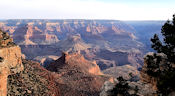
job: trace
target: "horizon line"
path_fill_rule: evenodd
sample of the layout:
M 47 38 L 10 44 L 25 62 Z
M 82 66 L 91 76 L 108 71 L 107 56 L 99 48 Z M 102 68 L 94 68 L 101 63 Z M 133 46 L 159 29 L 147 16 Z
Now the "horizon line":
M 148 20 L 146 19 L 142 19 L 138 20 L 136 19 L 137 20 L 131 19 L 126 20 L 118 19 L 87 19 L 89 18 L 85 19 L 79 19 L 71 18 L 73 19 L 67 18 L 69 19 L 63 18 L 65 19 L 57 18 L 44 18 L 40 19 L 36 18 L 24 18 L 18 19 L 20 18 L 15 18 L 11 19 L 10 18 L 6 19 L 0 19 L 1 20 L 107 20 L 111 21 L 109 20 L 116 21 L 166 21 L 170 19 L 165 20 L 163 20 L 165 19 L 159 20 L 151 19 L 153 20 L 149 19 Z M 172 20 L 170 20 L 170 21 L 171 21 Z

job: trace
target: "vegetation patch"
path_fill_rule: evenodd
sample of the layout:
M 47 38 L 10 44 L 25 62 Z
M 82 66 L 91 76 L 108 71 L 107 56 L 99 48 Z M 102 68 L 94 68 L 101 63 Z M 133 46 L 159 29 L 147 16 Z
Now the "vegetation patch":
M 2 57 L 0 57 L 0 62 L 3 62 L 4 58 Z

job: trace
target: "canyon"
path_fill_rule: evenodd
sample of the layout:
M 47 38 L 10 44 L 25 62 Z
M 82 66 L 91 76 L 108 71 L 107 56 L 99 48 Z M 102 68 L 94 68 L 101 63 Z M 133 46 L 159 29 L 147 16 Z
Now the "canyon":
M 140 69 L 143 65 L 143 57 L 145 53 L 152 50 L 147 48 L 150 46 L 150 42 L 144 42 L 150 37 L 151 39 L 152 34 L 160 32 L 159 28 L 163 22 L 155 22 L 155 26 L 149 23 L 129 21 L 107 20 L 36 20 L 25 19 L 23 20 L 1 20 L 0 23 L 1 32 L 0 37 L 0 76 L 1 84 L 0 88 L 2 96 L 10 95 L 36 95 L 63 96 L 99 96 L 102 87 L 105 81 L 114 82 L 118 76 L 122 76 L 128 79 L 129 75 L 128 74 L 132 73 L 136 80 L 140 80 Z M 144 30 L 145 24 L 156 28 L 152 31 L 147 38 L 143 38 L 144 34 L 139 32 Z M 150 80 L 148 76 L 143 71 L 147 69 L 143 69 L 141 75 L 141 79 L 145 82 Z M 144 85 L 141 83 L 133 83 L 139 86 L 144 89 Z M 148 77 L 149 80 L 144 80 L 142 77 Z M 153 28 L 149 26 L 147 30 L 148 30 Z M 139 28 L 140 26 L 143 27 L 141 31 Z M 143 23 L 143 26 L 138 24 Z M 150 87 L 144 90 L 146 90 L 150 88 Z
M 26 96 L 24 95 L 41 96 L 39 95 L 46 96 L 75 96 L 79 95 L 83 96 L 87 96 L 91 95 L 96 96 L 100 93 L 100 89 L 104 82 L 114 78 L 109 76 L 105 76 L 101 71 L 99 67 L 96 63 L 97 62 L 92 62 L 85 59 L 84 56 L 78 53 L 72 53 L 70 54 L 66 53 L 62 53 L 62 56 L 56 60 L 54 61 L 56 62 L 51 63 L 45 68 L 41 66 L 38 62 L 36 62 L 29 60 L 24 59 L 22 55 L 20 47 L 14 43 L 12 38 L 10 38 L 8 34 L 6 32 L 0 31 L 1 39 L 0 37 L 1 42 L 6 42 L 4 43 L 0 43 L 0 81 L 0 96 L 14 96 L 19 95 Z
M 71 53 L 74 52 L 78 52 L 84 55 L 86 59 L 91 60 L 96 60 L 101 69 L 105 69 L 111 67 L 119 66 L 128 64 L 133 66 L 139 69 L 143 64 L 142 58 L 146 47 L 143 43 L 139 41 L 135 34 L 136 32 L 134 28 L 130 25 L 122 21 L 116 20 L 43 20 L 39 20 L 25 19 L 23 20 L 5 20 L 0 22 L 0 28 L 5 31 L 9 33 L 9 35 L 13 38 L 15 43 L 21 47 L 23 55 L 25 55 L 26 59 L 34 60 L 38 57 L 44 57 L 42 56 L 48 57 L 49 55 L 56 56 L 61 56 L 61 52 L 67 52 Z M 111 62 L 111 64 L 107 64 L 106 62 Z M 110 59 L 110 54 L 113 54 Z M 118 58 L 112 58 L 116 56 Z M 128 60 L 123 60 L 126 58 Z M 39 60 L 39 62 L 43 59 Z
M 77 52 L 83 54 L 85 58 L 92 61 L 95 60 L 100 67 L 101 70 L 117 66 L 130 65 L 134 67 L 140 69 L 143 65 L 143 57 L 147 52 L 152 51 L 151 46 L 150 39 L 155 33 L 160 34 L 161 27 L 165 21 L 130 21 L 108 20 L 82 20 L 77 19 L 61 20 L 33 19 L 35 20 L 29 19 L 24 19 L 18 20 L 1 20 L 0 24 L 0 28 L 5 31 L 9 33 L 9 34 L 14 40 L 14 42 L 20 46 L 24 57 L 28 59 L 37 61 L 43 64 L 43 60 L 47 60 L 51 61 L 56 58 L 49 58 L 52 57 L 57 57 L 57 59 L 61 56 L 62 52 L 70 52 L 68 53 Z

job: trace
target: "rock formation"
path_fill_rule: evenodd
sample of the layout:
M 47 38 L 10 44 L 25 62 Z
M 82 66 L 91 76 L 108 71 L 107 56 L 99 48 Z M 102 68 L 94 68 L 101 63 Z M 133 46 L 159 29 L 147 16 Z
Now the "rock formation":
M 58 59 L 54 62 L 47 66 L 47 69 L 53 72 L 55 72 L 60 76 L 59 79 L 57 79 L 60 84 L 62 85 L 59 85 L 61 94 L 64 96 L 98 96 L 100 91 L 101 86 L 103 85 L 104 81 L 109 79 L 109 77 L 102 74 L 99 68 L 95 62 L 88 61 L 81 55 L 77 53 L 73 53 L 69 54 L 67 53 L 63 53 L 63 55 Z
M 171 65 L 173 69 L 174 67 L 175 69 L 175 64 L 169 62 L 167 58 L 167 57 L 168 56 L 163 53 L 156 53 L 150 52 L 148 53 L 144 56 L 144 65 L 141 71 L 141 80 L 146 83 L 149 83 L 153 85 L 153 89 L 156 90 L 158 90 L 157 85 L 158 85 L 158 81 L 160 81 L 161 80 L 159 76 L 162 71 L 162 73 L 165 72 L 169 70 L 169 65 Z
M 25 60 L 22 60 L 22 56 L 20 47 L 14 44 L 13 41 L 7 33 L 3 32 L 0 29 L 0 96 L 24 96 L 28 95 L 33 96 L 60 96 L 59 90 L 58 86 L 55 81 L 54 76 L 59 77 L 56 75 L 53 74 L 55 73 L 52 73 L 41 67 L 39 63 L 29 61 Z
M 35 60 L 36 57 L 40 56 L 44 57 L 43 56 L 53 55 L 56 56 L 60 56 L 61 54 L 61 50 L 60 50 L 56 47 L 52 45 L 20 45 L 21 49 L 22 49 L 22 53 L 25 54 L 26 58 L 26 59 Z
M 23 67 L 21 57 L 21 51 L 20 47 L 19 47 L 13 43 L 12 37 L 11 39 L 8 34 L 4 32 L 3 33 L 0 29 L 0 96 L 6 96 L 7 94 L 7 79 L 8 75 L 11 75 L 19 72 L 23 70 Z
M 13 42 L 13 41 L 12 37 L 11 39 L 8 33 L 4 32 L 0 29 L 0 48 L 5 47 L 9 46 L 8 47 L 15 45 Z
M 28 25 L 25 25 L 21 27 L 17 27 L 13 34 L 13 36 L 15 43 L 19 44 L 20 45 L 45 45 L 52 44 L 58 42 L 58 40 L 57 36 L 56 36 L 53 34 L 46 33 L 41 29 L 38 28 L 38 26 L 30 25 L 26 24 Z
M 117 66 L 130 65 L 136 68 L 140 68 L 143 65 L 142 52 L 139 51 L 135 49 L 133 49 L 133 50 L 129 52 L 125 51 L 113 51 L 115 52 L 108 50 L 101 50 L 95 53 L 95 58 L 97 59 L 98 65 L 99 65 L 101 69 L 106 69 L 108 68 Z M 133 51 L 135 52 L 132 52 Z
M 81 34 L 77 34 L 77 35 L 70 36 L 66 39 L 59 42 L 58 43 L 57 45 L 60 50 L 66 52 L 79 52 L 83 50 L 88 50 L 86 49 L 91 48 L 90 44 L 88 44 L 84 43 L 80 35 Z
M 38 56 L 35 58 L 33 59 L 36 61 L 40 63 L 40 65 L 45 67 L 52 62 L 58 59 L 59 57 L 60 56 L 49 55 L 47 56 Z
M 78 53 L 72 53 L 70 54 L 63 52 L 61 57 L 54 62 L 50 64 L 47 68 L 48 70 L 56 72 L 60 71 L 59 68 L 63 68 L 69 66 L 72 71 L 71 66 L 72 68 L 76 68 L 77 65 L 79 69 L 80 72 L 80 70 L 85 73 L 90 73 L 96 75 L 102 75 L 102 74 L 98 66 L 95 62 L 87 61 L 84 57 L 84 56 Z
M 131 94 L 126 96 L 158 96 L 156 94 L 156 90 L 152 90 L 152 85 L 150 84 L 146 84 L 140 81 L 134 82 L 136 81 L 131 81 L 127 80 L 126 83 L 128 83 L 129 89 L 125 92 L 129 92 L 127 93 Z M 106 81 L 102 87 L 101 90 L 100 96 L 113 96 L 111 92 L 115 87 L 116 84 L 119 84 L 119 82 L 116 78 L 114 81 L 115 82 Z M 114 94 L 114 96 L 125 96 L 125 95 L 118 94 Z M 130 95 L 132 94 L 137 94 L 135 95 Z

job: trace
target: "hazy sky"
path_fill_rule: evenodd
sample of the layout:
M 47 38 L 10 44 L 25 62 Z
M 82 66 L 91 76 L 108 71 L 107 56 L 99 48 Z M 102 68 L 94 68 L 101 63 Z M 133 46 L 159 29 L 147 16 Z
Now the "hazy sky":
M 175 13 L 175 0 L 0 0 L 0 19 L 106 19 L 127 20 L 164 20 L 171 19 L 173 14 Z

